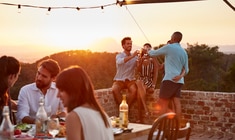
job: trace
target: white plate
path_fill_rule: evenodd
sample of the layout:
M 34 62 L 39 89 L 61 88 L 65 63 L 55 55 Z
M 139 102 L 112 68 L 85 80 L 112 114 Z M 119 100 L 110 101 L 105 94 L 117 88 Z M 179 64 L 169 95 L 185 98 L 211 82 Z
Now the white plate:
M 117 135 L 123 133 L 123 129 L 119 128 L 112 128 L 114 136 L 115 135 Z
M 30 136 L 26 133 L 21 133 L 21 135 L 14 135 L 14 140 L 33 140 L 34 137 Z

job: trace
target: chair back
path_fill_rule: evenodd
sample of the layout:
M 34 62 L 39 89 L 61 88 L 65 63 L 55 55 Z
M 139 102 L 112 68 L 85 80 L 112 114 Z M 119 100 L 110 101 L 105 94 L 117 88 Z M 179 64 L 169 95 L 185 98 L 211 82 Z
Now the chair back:
M 191 131 L 190 123 L 188 122 L 187 122 L 185 127 L 184 128 L 180 128 L 178 134 L 178 138 L 185 138 L 185 140 L 189 140 L 190 135 Z
M 166 113 L 158 117 L 154 122 L 148 136 L 148 140 L 176 140 L 178 136 L 179 126 L 179 122 L 177 117 L 175 113 L 171 112 L 170 113 Z

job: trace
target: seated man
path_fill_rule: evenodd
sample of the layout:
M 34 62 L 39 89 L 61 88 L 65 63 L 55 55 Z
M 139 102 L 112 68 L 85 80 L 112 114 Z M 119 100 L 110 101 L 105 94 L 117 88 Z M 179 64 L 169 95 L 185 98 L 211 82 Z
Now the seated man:
M 57 62 L 51 59 L 49 59 L 41 62 L 38 66 L 38 70 L 36 75 L 35 82 L 27 85 L 21 88 L 18 99 L 18 104 L 17 119 L 23 123 L 35 124 L 36 114 L 39 107 L 39 100 L 42 95 L 44 98 L 44 103 L 45 109 L 48 114 L 48 117 L 65 117 L 66 113 L 64 108 L 59 98 L 57 98 L 58 89 L 56 87 L 54 81 L 57 75 L 60 71 L 60 68 Z M 58 113 L 58 109 L 60 110 Z
M 117 70 L 116 74 L 114 78 L 114 82 L 112 86 L 112 91 L 117 104 L 120 105 L 120 104 L 122 100 L 121 90 L 126 89 L 128 89 L 127 102 L 128 106 L 129 104 L 129 109 L 136 97 L 137 87 L 136 88 L 135 77 L 135 72 L 137 56 L 137 51 L 135 51 L 132 55 L 131 51 L 132 47 L 132 41 L 130 37 L 126 37 L 122 39 L 121 43 L 124 51 L 116 55 L 116 66 Z

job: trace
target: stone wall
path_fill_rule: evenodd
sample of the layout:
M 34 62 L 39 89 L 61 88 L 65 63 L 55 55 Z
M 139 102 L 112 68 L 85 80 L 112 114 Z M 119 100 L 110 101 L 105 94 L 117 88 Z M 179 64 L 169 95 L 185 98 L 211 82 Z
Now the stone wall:
M 193 131 L 201 131 L 211 133 L 214 135 L 223 136 L 227 136 L 235 138 L 235 93 L 210 92 L 200 91 L 189 91 L 183 90 L 181 95 L 182 95 L 181 103 L 182 105 L 182 122 L 190 122 Z M 96 91 L 96 96 L 98 100 L 101 104 L 109 116 L 118 116 L 118 106 L 115 102 L 114 98 L 112 94 L 111 89 L 101 89 Z M 147 94 L 146 103 L 150 112 L 150 117 L 146 118 L 146 123 L 151 124 L 158 116 L 158 115 L 155 109 L 156 103 L 158 99 L 159 90 L 158 89 L 152 94 Z M 135 122 L 138 111 L 136 102 L 131 109 L 130 107 L 130 114 L 129 119 L 131 122 Z

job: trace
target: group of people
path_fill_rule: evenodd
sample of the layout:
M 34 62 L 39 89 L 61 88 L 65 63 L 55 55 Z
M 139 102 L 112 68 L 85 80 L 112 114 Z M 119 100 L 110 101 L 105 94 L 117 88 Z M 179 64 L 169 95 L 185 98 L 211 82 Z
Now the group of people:
M 172 34 L 171 38 L 166 45 L 156 50 L 151 50 L 152 46 L 148 43 L 144 44 L 144 45 L 141 51 L 137 50 L 131 53 L 132 47 L 132 41 L 130 37 L 123 38 L 121 42 L 123 51 L 116 56 L 116 73 L 112 87 L 112 91 L 117 104 L 120 104 L 122 99 L 121 91 L 124 89 L 128 89 L 128 97 L 127 102 L 130 108 L 134 102 L 137 98 L 138 107 L 139 111 L 138 118 L 137 122 L 143 122 L 142 114 L 148 116 L 149 114 L 148 109 L 145 103 L 145 99 L 146 93 L 154 90 L 157 79 L 158 74 L 158 70 L 163 67 L 164 69 L 164 76 L 160 88 L 159 99 L 157 103 L 156 109 L 159 113 L 159 115 L 167 112 L 172 111 L 176 112 L 176 113 L 180 122 L 181 115 L 181 111 L 180 96 L 181 89 L 184 83 L 184 76 L 189 72 L 188 63 L 188 56 L 186 51 L 181 47 L 180 43 L 183 37 L 182 33 L 177 31 Z M 165 56 L 164 64 L 159 63 L 156 57 L 161 55 Z M 172 100 L 173 108 L 168 108 Z M 142 106 L 144 109 L 145 113 L 142 113 Z
M 11 108 L 16 108 L 18 122 L 33 124 L 35 123 L 36 115 L 39 105 L 40 96 L 44 98 L 45 109 L 51 118 L 62 117 L 66 117 L 65 125 L 66 125 L 66 140 L 99 139 L 107 139 L 112 140 L 114 138 L 109 117 L 100 105 L 95 97 L 95 91 L 92 82 L 84 69 L 77 65 L 68 67 L 61 71 L 60 67 L 57 61 L 50 59 L 44 60 L 38 64 L 38 67 L 34 83 L 29 84 L 22 87 L 19 92 L 17 108 L 15 106 L 15 102 L 10 98 L 9 90 L 17 80 L 21 70 L 20 62 L 16 58 L 9 56 L 2 56 L 0 59 L 0 114 L 4 106 L 9 106 L 10 110 L 10 115 L 12 117 Z M 139 106 L 144 108 L 145 114 L 148 115 L 148 110 L 145 103 L 145 97 L 146 91 L 153 92 L 156 84 L 158 69 L 160 65 L 155 56 L 161 55 L 165 55 L 165 61 L 164 65 L 165 73 L 160 89 L 160 98 L 159 103 L 161 112 L 166 112 L 168 103 L 172 98 L 176 106 L 176 112 L 180 115 L 180 91 L 184 81 L 183 77 L 188 73 L 188 61 L 187 54 L 183 48 L 179 44 L 182 38 L 182 34 L 179 32 L 175 32 L 172 36 L 169 44 L 157 50 L 151 50 L 151 45 L 147 43 L 141 53 L 138 50 L 131 54 L 132 46 L 132 41 L 130 37 L 126 37 L 121 41 L 122 47 L 124 51 L 116 56 L 116 60 L 117 72 L 114 78 L 114 82 L 112 88 L 113 94 L 117 103 L 120 104 L 122 100 L 121 90 L 127 88 L 128 90 L 127 102 L 130 107 L 134 103 L 137 97 Z M 0 124 L 2 121 L 2 115 L 0 115 Z
M 17 118 L 19 122 L 31 124 L 35 124 L 36 114 L 39 107 L 39 99 L 43 96 L 45 109 L 49 117 L 54 118 L 66 117 L 66 140 L 84 140 L 99 139 L 101 140 L 106 139 L 113 140 L 114 138 L 111 123 L 107 114 L 99 104 L 95 97 L 94 88 L 92 83 L 88 75 L 82 67 L 75 65 L 60 71 L 60 67 L 57 61 L 51 59 L 47 59 L 39 63 L 34 83 L 23 86 L 20 90 L 18 98 L 17 111 Z M 16 58 L 9 56 L 2 56 L 0 59 L 0 111 L 1 114 L 4 106 L 9 106 L 10 110 L 10 116 L 12 116 L 13 101 L 10 96 L 9 91 L 10 87 L 12 87 L 17 80 L 21 70 L 20 62 Z M 3 116 L 0 114 L 0 124 L 2 123 Z M 92 136 L 90 133 L 92 130 Z

